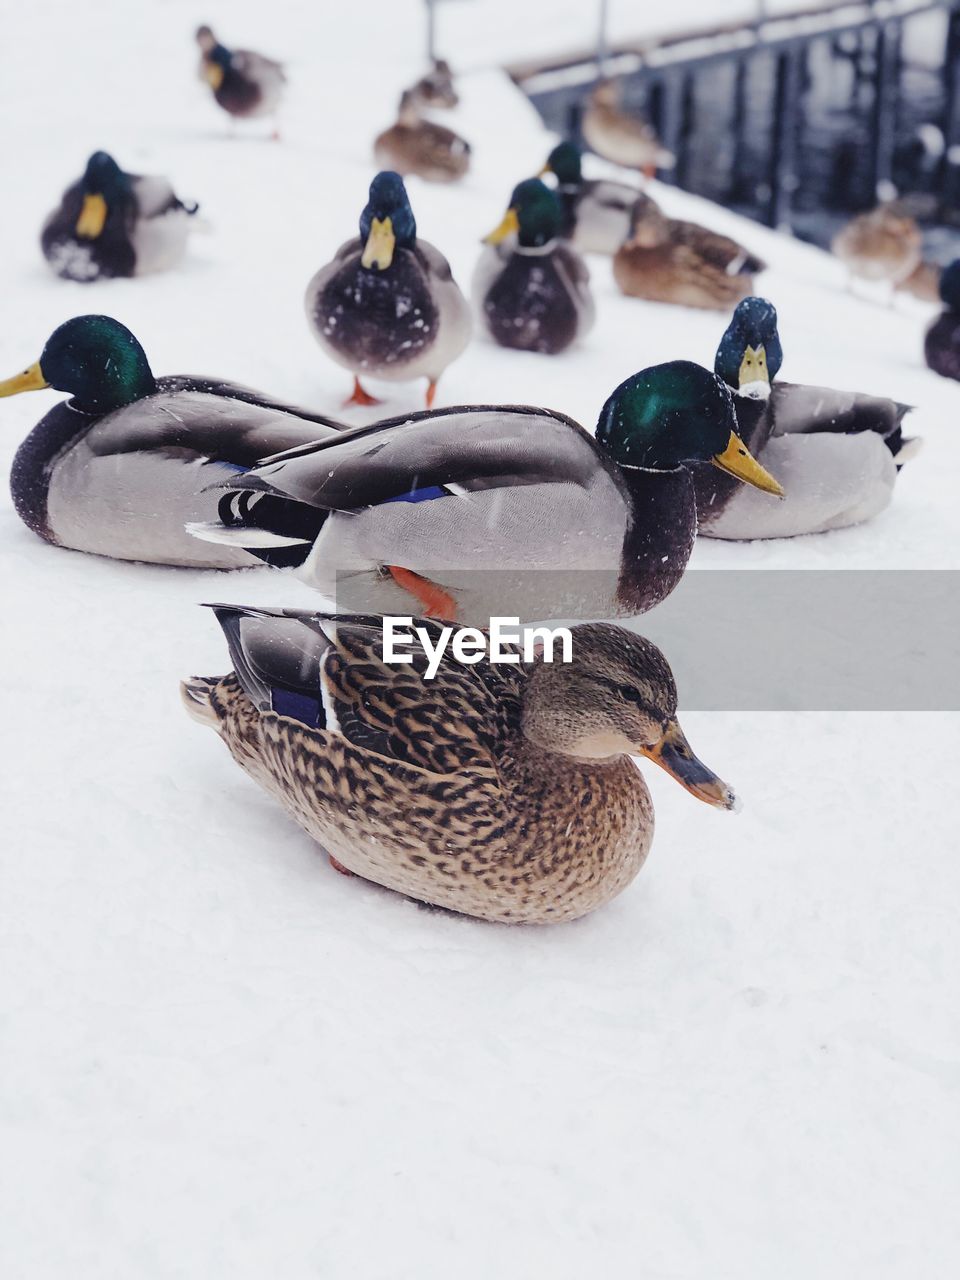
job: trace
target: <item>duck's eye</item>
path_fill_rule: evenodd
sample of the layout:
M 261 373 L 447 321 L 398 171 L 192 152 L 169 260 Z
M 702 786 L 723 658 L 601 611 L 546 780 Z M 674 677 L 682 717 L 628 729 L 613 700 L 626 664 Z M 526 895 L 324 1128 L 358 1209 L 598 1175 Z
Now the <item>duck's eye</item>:
M 618 691 L 624 700 L 638 706 L 645 705 L 645 700 L 641 693 L 635 686 L 629 685 L 618 685 Z

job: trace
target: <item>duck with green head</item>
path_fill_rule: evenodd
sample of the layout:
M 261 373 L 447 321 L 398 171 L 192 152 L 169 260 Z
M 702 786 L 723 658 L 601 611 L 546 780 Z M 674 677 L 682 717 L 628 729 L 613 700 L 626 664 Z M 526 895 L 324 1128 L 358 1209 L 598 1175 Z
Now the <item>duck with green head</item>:
M 107 315 L 84 315 L 65 322 L 49 337 L 37 362 L 0 384 L 0 398 L 48 388 L 68 393 L 70 398 L 55 405 L 28 434 L 15 455 L 11 475 L 12 496 L 19 515 L 37 535 L 56 545 L 122 559 L 177 565 L 222 568 L 247 567 L 260 563 L 254 555 L 237 548 L 203 546 L 185 532 L 185 522 L 215 518 L 223 495 L 213 487 L 218 477 L 235 475 L 266 455 L 336 433 L 337 423 L 224 380 L 183 375 L 155 378 L 141 344 L 125 326 Z
M 305 299 L 306 315 L 313 335 L 327 354 L 354 374 L 354 391 L 347 404 L 369 405 L 379 402 L 365 391 L 359 379 L 365 375 L 391 381 L 408 381 L 427 378 L 426 404 L 432 406 L 440 374 L 464 351 L 471 333 L 470 309 L 451 272 L 448 262 L 433 245 L 419 237 L 415 218 L 401 176 L 386 170 L 374 177 L 359 222 L 360 236 L 346 242 L 308 284 Z
M 107 152 L 99 151 L 90 156 L 82 177 L 65 190 L 58 207 L 48 216 L 41 233 L 41 248 L 54 273 L 65 279 L 86 283 L 104 278 L 137 276 L 170 269 L 183 260 L 192 219 L 199 206 L 180 201 L 166 177 L 127 174 Z
M 234 119 L 247 119 L 271 115 L 276 116 L 285 88 L 286 78 L 282 64 L 251 50 L 229 49 L 222 44 L 208 25 L 197 28 L 196 39 L 201 51 L 199 71 L 201 80 L 208 85 L 217 104 Z
M 556 178 L 556 190 L 563 212 L 563 234 L 578 252 L 613 256 L 627 238 L 630 230 L 630 210 L 642 192 L 637 187 L 615 181 L 586 179 L 582 172 L 582 152 L 573 142 L 563 141 L 553 148 L 539 176 L 551 174 Z
M 960 258 L 944 269 L 940 277 L 939 290 L 944 310 L 928 329 L 925 338 L 925 357 L 928 367 L 945 377 L 960 380 Z
M 474 303 L 491 337 L 502 346 L 544 354 L 558 354 L 587 333 L 594 323 L 595 309 L 589 285 L 589 273 L 580 255 L 562 239 L 564 214 L 556 194 L 537 178 L 518 183 L 500 225 L 488 235 L 474 274 L 472 292 Z
M 483 627 L 496 615 L 525 619 L 627 617 L 643 613 L 669 594 L 681 577 L 693 546 L 697 524 L 691 465 L 708 462 L 765 491 L 761 498 L 773 503 L 782 490 L 738 439 L 732 394 L 715 374 L 683 360 L 644 370 L 617 387 L 601 411 L 595 438 L 567 416 L 532 406 L 463 406 L 381 422 L 279 456 L 222 483 L 226 497 L 218 523 L 192 527 L 192 533 L 271 559 L 271 537 L 289 565 L 294 552 L 289 533 L 298 523 L 303 531 L 296 574 L 345 609 L 388 614 L 421 613 Z
M 838 529 L 867 520 L 889 504 L 899 465 L 918 449 L 919 440 L 904 440 L 901 423 L 910 406 L 886 398 L 816 386 L 783 382 L 777 378 L 783 359 L 776 308 L 765 298 L 747 297 L 737 307 L 716 353 L 715 370 L 733 392 L 741 435 L 751 452 L 781 479 L 788 497 L 773 510 L 709 467 L 696 467 L 694 475 L 701 532 L 708 536 L 740 540 L 780 537 Z

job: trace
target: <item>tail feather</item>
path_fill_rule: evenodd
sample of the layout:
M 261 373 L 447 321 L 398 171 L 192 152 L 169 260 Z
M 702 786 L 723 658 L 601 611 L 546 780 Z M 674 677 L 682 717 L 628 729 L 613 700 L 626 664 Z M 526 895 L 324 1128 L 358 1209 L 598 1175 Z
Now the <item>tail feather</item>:
M 187 713 L 196 721 L 209 727 L 216 727 L 219 723 L 219 716 L 211 700 L 212 689 L 219 683 L 219 677 L 202 677 L 194 676 L 180 681 L 180 694 Z

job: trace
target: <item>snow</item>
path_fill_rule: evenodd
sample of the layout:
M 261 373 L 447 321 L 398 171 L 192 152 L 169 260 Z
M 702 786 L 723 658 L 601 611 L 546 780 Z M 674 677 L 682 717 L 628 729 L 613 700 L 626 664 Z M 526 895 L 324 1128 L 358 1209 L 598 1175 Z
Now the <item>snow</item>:
M 955 772 L 960 730 L 956 714 L 690 713 L 680 715 L 695 750 L 745 798 L 739 816 L 708 809 L 648 767 L 659 824 L 652 857 L 636 883 L 612 905 L 570 927 L 511 929 L 435 914 L 332 871 L 309 840 L 180 709 L 178 678 L 226 670 L 225 644 L 201 600 L 310 605 L 315 599 L 290 577 L 266 571 L 232 576 L 119 564 L 50 548 L 27 532 L 6 501 L 0 510 L 0 551 L 7 582 L 2 951 L 1 1273 L 12 1277 L 383 1280 L 606 1275 L 694 1280 L 941 1276 L 957 1270 L 958 1085 Z M 8 11 L 0 106 L 6 118 L 0 376 L 25 368 L 63 318 L 102 309 L 138 333 L 157 372 L 219 373 L 335 414 L 350 380 L 317 349 L 301 315 L 305 282 L 353 230 L 372 171 L 368 147 L 422 63 L 419 8 L 404 0 L 349 6 L 233 3 L 76 4 L 50 0 Z M 959 389 L 924 370 L 920 342 L 931 310 L 905 300 L 891 310 L 846 294 L 841 268 L 823 254 L 665 189 L 664 205 L 736 233 L 773 264 L 761 286 L 779 307 L 788 378 L 889 394 L 919 406 L 911 421 L 927 448 L 901 475 L 893 506 L 867 526 L 817 538 L 753 545 L 697 544 L 700 568 L 958 568 Z M 588 26 L 581 3 L 534 4 L 445 3 L 441 48 L 468 69 L 454 125 L 475 145 L 475 167 L 459 188 L 409 187 L 420 228 L 469 282 L 481 235 L 500 220 L 512 183 L 536 170 L 549 146 L 535 115 L 495 67 L 498 47 L 575 46 Z M 584 346 L 556 360 L 503 351 L 478 338 L 440 383 L 439 402 L 541 402 L 591 424 L 612 387 L 636 368 L 671 357 L 711 360 L 724 320 L 618 297 L 606 262 L 592 260 L 599 321 Z M 35 247 L 43 215 L 99 146 L 133 169 L 169 174 L 180 194 L 199 198 L 210 227 L 177 273 L 81 287 L 53 278 Z M 280 145 L 253 124 L 233 138 L 196 78 L 192 28 L 207 19 L 230 41 L 289 59 L 291 86 Z M 47 393 L 2 402 L 4 460 L 54 398 Z M 419 406 L 423 387 L 387 386 L 390 413 Z

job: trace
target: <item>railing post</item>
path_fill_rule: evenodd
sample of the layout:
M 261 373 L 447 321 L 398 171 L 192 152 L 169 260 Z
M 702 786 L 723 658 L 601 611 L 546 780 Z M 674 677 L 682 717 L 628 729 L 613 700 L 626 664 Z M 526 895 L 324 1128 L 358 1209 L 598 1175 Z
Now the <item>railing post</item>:
M 747 55 L 742 55 L 736 61 L 732 125 L 733 145 L 730 180 L 728 191 L 728 198 L 733 204 L 742 198 L 745 186 L 745 175 L 744 170 L 747 156 L 746 139 L 748 105 L 747 100 L 747 91 L 749 60 Z
M 780 52 L 777 59 L 776 84 L 773 118 L 773 131 L 769 171 L 769 183 L 768 224 L 775 228 L 789 225 L 793 194 L 797 186 L 796 161 L 798 126 L 798 108 L 800 92 L 800 66 L 799 49 L 795 46 L 789 46 Z
M 658 133 L 663 147 L 674 155 L 679 166 L 680 161 L 684 106 L 684 94 L 686 75 L 681 70 L 671 69 L 664 73 L 661 80 L 660 117 Z M 677 172 L 675 168 L 658 173 L 659 180 L 672 184 L 679 185 Z
M 951 158 L 951 154 L 955 157 L 960 146 L 960 9 L 955 5 L 950 13 L 943 68 L 945 105 L 943 121 L 944 151 L 941 159 L 939 188 L 941 202 L 948 207 L 955 203 L 957 182 L 957 161 Z
M 879 200 L 891 199 L 895 193 L 893 185 L 893 166 L 898 108 L 901 42 L 900 24 L 891 20 L 877 27 L 873 111 L 872 176 L 873 194 Z

